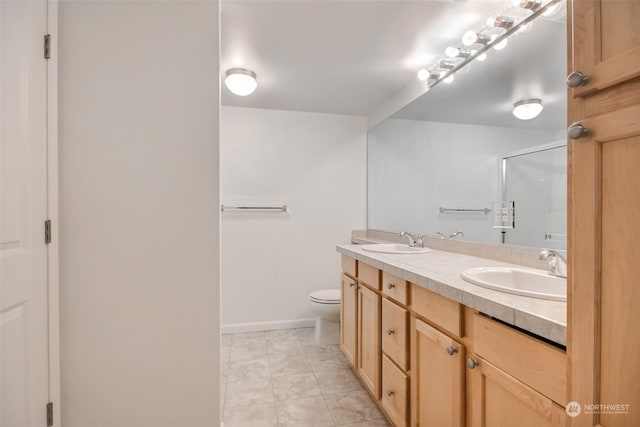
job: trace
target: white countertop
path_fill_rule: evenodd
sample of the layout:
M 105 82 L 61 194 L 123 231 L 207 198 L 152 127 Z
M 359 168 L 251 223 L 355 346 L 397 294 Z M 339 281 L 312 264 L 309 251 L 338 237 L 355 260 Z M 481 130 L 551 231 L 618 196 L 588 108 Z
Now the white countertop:
M 462 270 L 472 267 L 504 266 L 524 268 L 522 266 L 479 257 L 435 250 L 425 254 L 389 254 L 364 251 L 361 245 L 338 245 L 336 251 L 404 279 L 469 307 L 562 345 L 566 345 L 567 302 L 545 300 L 510 294 L 484 288 L 465 281 L 461 276 Z

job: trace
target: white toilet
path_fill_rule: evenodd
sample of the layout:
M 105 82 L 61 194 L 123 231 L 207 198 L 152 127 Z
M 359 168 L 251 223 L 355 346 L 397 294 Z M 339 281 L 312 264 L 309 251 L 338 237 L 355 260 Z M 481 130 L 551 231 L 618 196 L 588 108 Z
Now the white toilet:
M 328 345 L 339 344 L 340 338 L 339 324 L 340 320 L 340 311 L 341 293 L 340 289 L 327 289 L 314 291 L 310 295 L 310 303 L 313 313 L 317 315 L 315 331 L 315 342 L 319 345 Z

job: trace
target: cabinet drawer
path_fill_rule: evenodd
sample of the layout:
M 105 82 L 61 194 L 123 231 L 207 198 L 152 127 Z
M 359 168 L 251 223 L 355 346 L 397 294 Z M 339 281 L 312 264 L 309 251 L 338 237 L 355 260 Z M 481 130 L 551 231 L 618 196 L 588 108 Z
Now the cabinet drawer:
M 448 299 L 426 289 L 414 284 L 412 287 L 412 309 L 416 314 L 425 318 L 449 332 L 457 336 L 462 336 L 462 320 L 463 306 L 455 301 Z
M 376 290 L 380 290 L 380 271 L 376 268 L 369 265 L 358 262 L 357 274 L 358 272 L 357 278 L 362 282 L 368 286 Z
M 401 371 L 389 358 L 383 355 L 382 364 L 382 395 L 380 403 L 389 418 L 396 427 L 403 427 L 407 425 L 408 384 L 408 376 Z
M 556 402 L 563 406 L 567 404 L 566 393 L 567 359 L 564 351 L 481 315 L 475 314 L 474 319 L 473 334 L 474 352 L 502 370 Z
M 404 305 L 408 304 L 407 291 L 407 282 L 400 278 L 389 273 L 383 271 L 382 276 L 382 289 L 384 294 Z
M 408 369 L 407 344 L 408 335 L 407 334 L 408 311 L 387 299 L 383 299 L 382 304 L 382 350 L 402 368 L 406 371 Z
M 342 257 L 342 269 L 343 273 L 355 278 L 357 277 L 357 261 L 354 259 L 344 255 Z

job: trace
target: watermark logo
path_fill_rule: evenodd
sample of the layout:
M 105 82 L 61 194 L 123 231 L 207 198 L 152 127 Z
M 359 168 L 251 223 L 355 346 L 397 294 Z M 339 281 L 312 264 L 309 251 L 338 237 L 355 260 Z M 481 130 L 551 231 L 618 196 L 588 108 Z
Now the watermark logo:
M 572 401 L 567 403 L 565 410 L 568 416 L 572 417 L 576 417 L 580 414 L 582 409 L 581 406 L 578 402 Z
M 624 403 L 617 403 L 607 404 L 597 403 L 599 404 L 591 403 L 582 405 L 576 401 L 572 401 L 567 403 L 565 410 L 568 416 L 573 417 L 578 417 L 581 413 L 590 414 L 611 414 L 618 415 L 629 414 L 630 404 Z

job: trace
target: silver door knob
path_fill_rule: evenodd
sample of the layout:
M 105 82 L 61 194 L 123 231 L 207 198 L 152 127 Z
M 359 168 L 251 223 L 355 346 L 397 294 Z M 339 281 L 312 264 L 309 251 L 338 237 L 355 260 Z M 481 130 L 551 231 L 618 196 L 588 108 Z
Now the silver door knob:
M 387 332 L 388 335 L 392 335 L 396 332 L 392 329 L 388 329 Z
M 469 369 L 473 369 L 479 365 L 481 363 L 477 360 L 475 360 L 471 358 L 470 357 L 467 361 L 467 367 L 468 365 Z
M 568 129 L 567 134 L 570 139 L 574 140 L 582 138 L 588 136 L 590 132 L 591 131 L 580 123 L 575 123 L 568 127 Z
M 392 389 L 387 389 L 386 392 L 387 396 L 391 397 L 392 396 L 395 394 L 395 391 L 391 390 Z
M 567 87 L 571 88 L 575 88 L 586 85 L 590 80 L 589 76 L 586 75 L 579 71 L 574 72 L 570 73 L 566 80 Z
M 448 346 L 446 350 L 449 355 L 453 355 L 457 353 L 458 351 L 458 349 L 456 347 L 452 346 Z
M 394 284 L 391 282 L 389 282 L 387 286 L 389 288 L 387 289 L 391 289 L 395 288 L 395 284 Z

